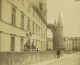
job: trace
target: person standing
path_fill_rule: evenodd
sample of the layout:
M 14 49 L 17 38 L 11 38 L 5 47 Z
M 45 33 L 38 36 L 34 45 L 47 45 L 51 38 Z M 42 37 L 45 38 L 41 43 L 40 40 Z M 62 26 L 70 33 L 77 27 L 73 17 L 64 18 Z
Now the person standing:
M 57 59 L 60 58 L 60 50 L 57 50 Z

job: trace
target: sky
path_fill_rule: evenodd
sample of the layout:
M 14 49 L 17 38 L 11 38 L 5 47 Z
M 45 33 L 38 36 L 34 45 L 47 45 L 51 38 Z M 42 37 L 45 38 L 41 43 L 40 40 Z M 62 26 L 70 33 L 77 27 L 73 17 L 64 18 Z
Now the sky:
M 50 23 L 54 24 L 54 20 L 57 19 L 57 18 L 59 14 L 60 11 L 63 26 L 63 35 L 67 37 L 76 37 L 74 36 L 79 37 L 80 35 L 80 1 L 70 0 L 47 0 L 47 22 Z M 52 33 L 49 29 L 47 34 L 49 38 L 52 38 Z M 48 35 L 49 34 L 51 35 Z

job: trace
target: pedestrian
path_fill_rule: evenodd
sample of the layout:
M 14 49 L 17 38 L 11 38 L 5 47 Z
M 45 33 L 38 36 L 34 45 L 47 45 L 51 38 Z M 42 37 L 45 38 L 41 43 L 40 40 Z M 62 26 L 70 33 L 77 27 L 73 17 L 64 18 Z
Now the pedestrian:
M 57 56 L 57 59 L 60 58 L 60 50 L 57 50 L 57 54 L 56 52 Z
M 38 49 L 37 47 L 37 51 L 38 53 Z

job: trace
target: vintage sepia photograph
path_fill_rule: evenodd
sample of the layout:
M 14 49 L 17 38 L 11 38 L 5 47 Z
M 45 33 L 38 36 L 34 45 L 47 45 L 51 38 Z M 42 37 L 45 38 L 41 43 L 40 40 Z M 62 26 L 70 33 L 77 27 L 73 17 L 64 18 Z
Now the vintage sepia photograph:
M 0 65 L 80 65 L 80 0 L 0 0 Z

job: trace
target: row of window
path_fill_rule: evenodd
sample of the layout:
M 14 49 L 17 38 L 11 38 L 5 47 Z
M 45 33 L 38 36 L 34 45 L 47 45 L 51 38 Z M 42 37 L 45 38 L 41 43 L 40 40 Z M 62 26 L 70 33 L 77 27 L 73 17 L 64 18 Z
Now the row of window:
M 44 27 L 44 24 L 42 20 L 34 10 L 35 9 L 31 9 L 31 7 L 32 6 L 28 5 L 28 10 L 31 14 L 31 10 L 32 10 L 32 14 Z M 40 9 L 42 6 L 41 5 L 43 4 L 40 4 Z
M 42 26 L 41 24 L 42 27 L 41 27 L 34 22 L 32 21 L 28 18 L 28 23 L 26 24 L 28 24 L 26 29 L 27 31 L 31 31 L 31 33 L 35 34 L 42 37 L 43 38 L 45 38 L 45 34 L 46 32 L 41 28 L 44 27 L 45 29 L 45 24 L 44 23 L 34 10 L 33 10 L 29 4 L 28 5 L 28 10 L 31 14 L 31 11 L 33 15 L 40 23 L 41 21 Z M 12 25 L 14 25 L 15 27 L 16 23 L 16 16 L 17 12 L 16 14 L 16 8 L 14 6 L 12 9 Z M 24 17 L 25 19 L 24 13 L 21 13 L 21 29 L 25 30 L 24 29 L 25 26 L 24 25 L 25 21 L 24 23 Z M 24 1 L 21 2 L 24 4 Z M 32 27 L 31 25 L 32 23 Z M 36 27 L 35 28 L 35 26 L 36 26 Z M 35 30 L 36 30 L 36 31 L 35 32 Z
M 35 22 L 31 22 L 31 21 L 28 17 L 28 21 L 27 25 L 28 23 L 27 27 L 27 31 L 31 31 L 31 33 L 35 34 L 35 29 L 36 31 L 36 35 L 41 36 L 43 38 L 45 38 L 45 31 L 43 31 L 41 27 L 36 24 L 35 23 Z M 16 9 L 14 8 L 12 8 L 12 25 L 16 25 Z M 22 12 L 21 17 L 21 29 L 24 29 L 24 14 Z M 29 25 L 32 23 L 32 32 L 31 30 L 31 26 Z M 35 28 L 35 26 L 36 26 L 36 27 Z
M 72 43 L 74 44 L 67 43 L 67 49 L 74 47 L 79 47 L 80 46 L 79 42 L 78 44 Z
M 34 10 L 29 4 L 27 4 L 28 6 L 28 12 L 32 13 L 32 14 L 44 27 L 44 24 L 42 20 Z M 39 5 L 42 10 L 42 4 L 39 4 Z M 23 3 L 25 1 L 22 1 L 22 5 Z
M 27 5 L 28 11 L 29 12 L 33 15 L 34 19 L 35 17 L 44 27 L 44 24 L 42 20 L 32 7 L 28 4 L 27 3 L 28 7 Z M 42 4 L 39 4 L 40 8 L 42 7 Z
M 14 8 L 12 8 L 12 24 L 15 25 L 16 23 L 16 9 Z M 24 14 L 22 14 L 21 17 L 21 22 L 25 23 L 24 22 Z M 22 28 L 24 28 L 24 25 L 22 23 Z M 42 21 L 42 25 L 45 26 L 43 22 Z M 41 21 L 40 17 L 39 20 L 40 21 Z
M 43 37 L 41 38 L 45 38 L 45 34 L 46 36 L 45 31 L 46 30 L 43 30 L 40 26 L 36 25 L 36 33 L 37 35 Z

